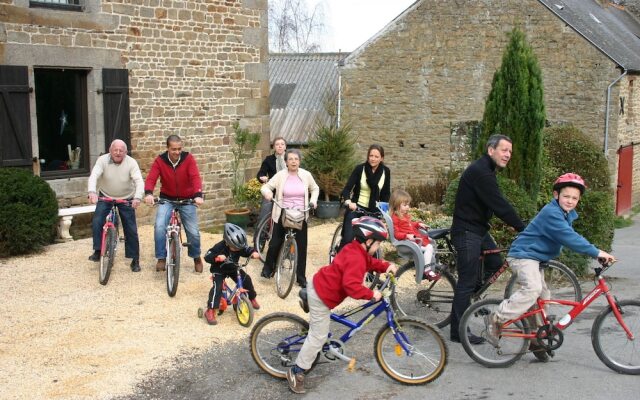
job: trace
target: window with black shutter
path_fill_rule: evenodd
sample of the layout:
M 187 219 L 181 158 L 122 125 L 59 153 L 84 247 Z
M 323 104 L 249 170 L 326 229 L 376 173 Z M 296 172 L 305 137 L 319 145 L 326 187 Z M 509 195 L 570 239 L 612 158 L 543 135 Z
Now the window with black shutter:
M 102 94 L 103 92 L 104 116 L 105 149 L 108 149 L 112 141 L 116 139 L 122 139 L 131 150 L 130 129 L 129 98 L 128 70 L 124 69 L 103 69 L 103 85 Z
M 0 167 L 32 167 L 32 148 L 30 122 L 28 71 L 27 66 L 16 66 L 0 65 Z

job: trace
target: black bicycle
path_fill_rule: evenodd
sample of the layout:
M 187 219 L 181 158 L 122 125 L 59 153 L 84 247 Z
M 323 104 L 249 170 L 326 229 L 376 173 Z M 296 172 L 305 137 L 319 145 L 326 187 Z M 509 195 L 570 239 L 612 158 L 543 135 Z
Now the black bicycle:
M 455 270 L 449 263 L 455 261 L 455 250 L 451 243 L 450 228 L 429 230 L 428 235 L 435 241 L 437 266 L 440 277 L 434 281 L 423 277 L 419 284 L 416 284 L 416 269 L 413 261 L 408 262 L 398 269 L 396 278 L 398 282 L 392 301 L 393 306 L 400 315 L 410 315 L 422 318 L 426 321 L 441 328 L 447 326 L 450 322 L 450 316 L 454 293 L 457 281 Z M 579 301 L 582 297 L 580 285 L 576 276 L 570 268 L 558 261 L 552 260 L 539 265 L 544 272 L 545 280 L 552 298 Z M 481 279 L 472 297 L 472 302 L 482 299 L 492 292 L 502 292 L 504 298 L 508 298 L 517 288 L 516 274 L 504 274 L 509 268 L 506 258 L 497 271 L 488 277 L 484 277 L 484 260 L 487 255 L 505 252 L 509 249 L 484 250 L 481 256 L 482 266 L 479 275 Z

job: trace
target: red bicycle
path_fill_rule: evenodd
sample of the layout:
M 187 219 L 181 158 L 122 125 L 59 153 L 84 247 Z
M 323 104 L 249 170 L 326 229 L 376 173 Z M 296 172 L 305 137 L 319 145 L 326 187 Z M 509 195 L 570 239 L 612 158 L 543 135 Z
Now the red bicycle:
M 640 374 L 640 343 L 635 340 L 640 331 L 640 300 L 617 300 L 610 290 L 603 273 L 613 265 L 601 260 L 601 267 L 595 268 L 596 287 L 580 301 L 537 299 L 537 307 L 518 317 L 502 324 L 497 344 L 491 344 L 489 340 L 473 345 L 469 342 L 468 335 L 460 334 L 461 342 L 467 354 L 477 362 L 487 367 L 504 367 L 512 365 L 527 352 L 530 341 L 535 340 L 551 356 L 562 344 L 564 339 L 562 331 L 567 327 L 600 296 L 605 296 L 608 306 L 596 318 L 591 329 L 591 341 L 596 354 L 603 363 L 616 372 L 635 375 Z M 484 317 L 494 311 L 502 300 L 496 299 L 488 299 L 472 304 L 463 315 L 460 324 L 460 332 L 468 332 L 487 338 L 487 328 Z M 546 305 L 559 305 L 572 308 L 555 323 L 556 316 L 547 314 Z M 541 327 L 530 326 L 530 318 L 543 320 Z
M 108 197 L 99 197 L 97 201 L 108 203 L 112 206 L 105 219 L 103 227 L 101 245 L 100 256 L 99 281 L 101 285 L 106 285 L 109 279 L 116 253 L 117 248 L 117 244 L 119 240 L 119 232 L 117 210 L 117 204 L 122 204 L 131 205 L 131 200 L 121 200 Z

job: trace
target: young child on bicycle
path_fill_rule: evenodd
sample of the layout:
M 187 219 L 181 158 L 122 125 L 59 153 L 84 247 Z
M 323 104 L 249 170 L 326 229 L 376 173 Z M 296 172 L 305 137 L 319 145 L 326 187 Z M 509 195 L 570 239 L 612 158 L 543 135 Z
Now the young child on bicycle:
M 207 303 L 207 309 L 205 313 L 205 317 L 209 325 L 217 325 L 216 314 L 219 310 L 220 314 L 226 309 L 227 305 L 226 301 L 222 296 L 223 282 L 227 276 L 237 282 L 237 269 L 236 265 L 240 257 L 244 257 L 259 258 L 259 253 L 252 247 L 248 246 L 246 232 L 238 226 L 227 222 L 224 226 L 223 239 L 208 250 L 204 257 L 205 262 L 211 264 L 210 271 L 212 274 L 213 285 L 209 293 Z M 256 299 L 257 294 L 252 283 L 251 277 L 242 269 L 239 274 L 242 276 L 243 288 L 247 289 L 250 301 L 255 311 L 261 308 Z M 234 263 L 224 263 L 228 259 Z
M 392 219 L 395 240 L 408 240 L 413 241 L 420 245 L 423 251 L 425 268 L 424 277 L 431 281 L 439 279 L 440 275 L 432 270 L 433 262 L 434 248 L 428 235 L 422 233 L 420 229 L 426 231 L 429 227 L 425 224 L 418 221 L 412 221 L 409 212 L 411 200 L 411 196 L 406 191 L 399 189 L 395 189 L 391 195 L 389 205 L 390 212 Z
M 377 290 L 372 290 L 363 285 L 364 276 L 368 272 L 396 272 L 397 268 L 394 264 L 372 257 L 382 242 L 388 238 L 388 233 L 386 228 L 380 220 L 370 217 L 362 217 L 352 220 L 354 240 L 348 244 L 337 254 L 332 263 L 318 270 L 306 288 L 309 307 L 309 330 L 304 343 L 297 357 L 295 365 L 287 371 L 287 378 L 290 389 L 296 393 L 304 393 L 304 372 L 310 368 L 318 353 L 326 341 L 329 333 L 331 309 L 337 306 L 348 297 L 367 300 L 373 299 L 380 300 L 382 296 L 381 292 Z
M 550 294 L 544 279 L 544 275 L 540 273 L 539 264 L 555 258 L 559 255 L 563 245 L 576 252 L 611 261 L 616 260 L 613 256 L 597 248 L 574 230 L 571 224 L 579 217 L 575 209 L 586 188 L 585 182 L 578 174 L 566 173 L 557 178 L 553 187 L 553 198 L 536 216 L 514 241 L 509 250 L 507 260 L 517 278 L 520 288 L 500 304 L 494 313 L 485 316 L 487 339 L 492 345 L 498 345 L 501 323 L 517 318 L 529 310 L 536 302 L 537 298 L 549 299 Z M 548 355 L 538 344 L 532 342 L 530 349 L 539 360 L 548 361 Z M 532 328 L 536 329 L 538 324 L 534 319 Z

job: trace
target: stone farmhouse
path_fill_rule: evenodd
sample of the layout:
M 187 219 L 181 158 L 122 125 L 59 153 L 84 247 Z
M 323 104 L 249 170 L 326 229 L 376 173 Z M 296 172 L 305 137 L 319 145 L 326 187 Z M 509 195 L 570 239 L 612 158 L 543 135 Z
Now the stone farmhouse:
M 591 0 L 527 0 L 515 1 L 493 0 L 460 0 L 442 1 L 418 0 L 380 31 L 348 56 L 341 68 L 342 116 L 350 122 L 361 143 L 379 142 L 385 146 L 387 163 L 393 171 L 395 187 L 433 179 L 438 169 L 463 168 L 467 161 L 467 140 L 482 119 L 485 100 L 489 92 L 494 72 L 499 68 L 508 40 L 507 34 L 517 25 L 524 31 L 538 58 L 543 75 L 547 118 L 550 124 L 571 123 L 581 129 L 600 145 L 609 161 L 613 181 L 618 187 L 617 211 L 621 214 L 640 201 L 640 153 L 632 147 L 640 142 L 640 120 L 637 115 L 640 104 L 638 85 L 640 74 L 640 27 L 637 1 L 626 1 L 627 7 L 609 1 Z
M 231 147 L 233 140 L 232 122 L 239 120 L 241 125 L 265 136 L 260 148 L 267 150 L 269 138 L 267 0 L 0 0 L 0 165 L 30 168 L 49 182 L 57 193 L 61 207 L 86 204 L 87 177 L 97 157 L 107 151 L 109 143 L 117 137 L 130 144 L 130 154 L 137 159 L 145 176 L 156 155 L 164 151 L 166 136 L 176 133 L 183 138 L 186 150 L 194 154 L 199 165 L 207 197 L 200 213 L 203 226 L 224 220 L 222 210 L 231 204 Z M 151 207 L 141 207 L 138 214 L 150 221 Z M 262 156 L 259 151 L 254 158 L 256 168 Z

